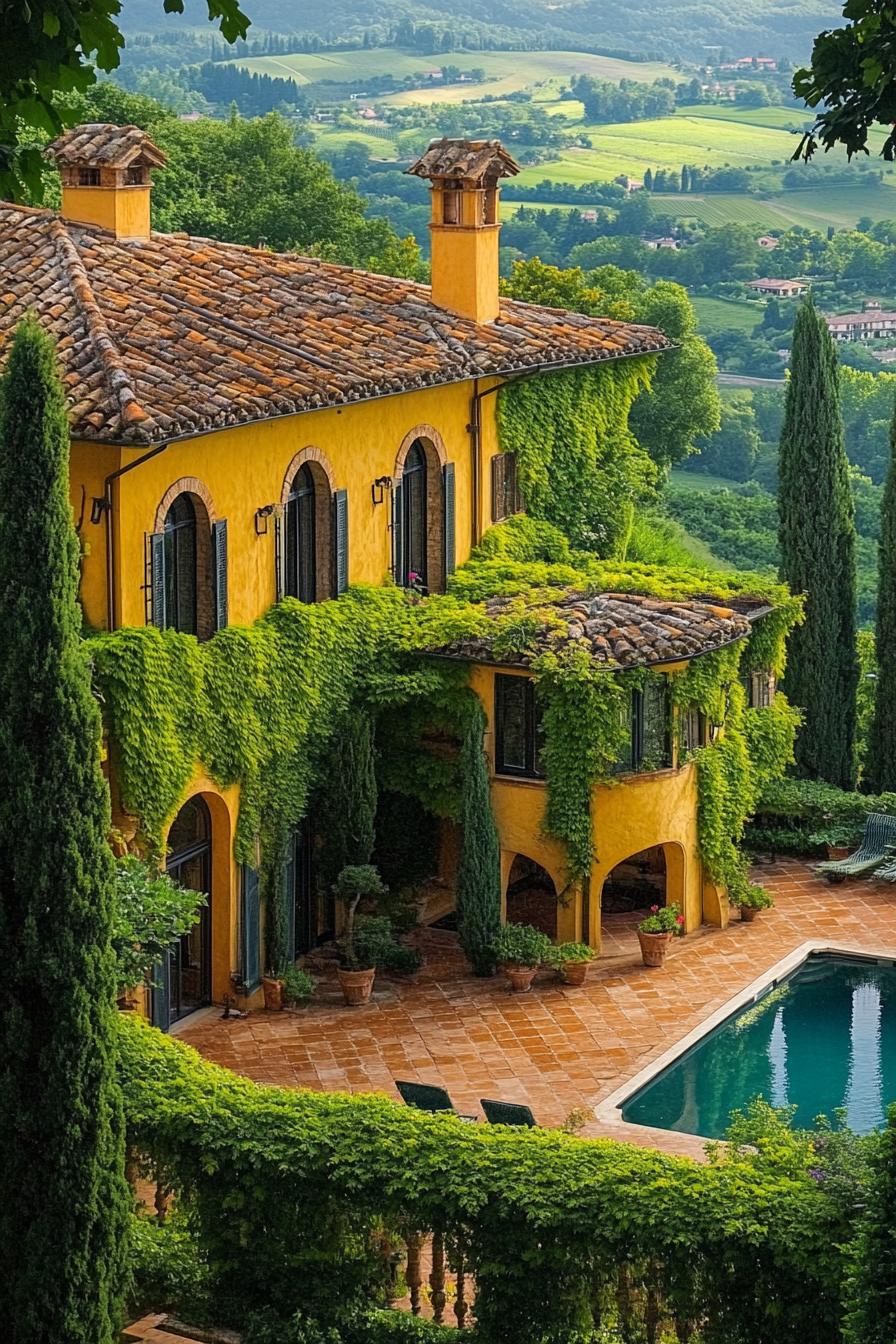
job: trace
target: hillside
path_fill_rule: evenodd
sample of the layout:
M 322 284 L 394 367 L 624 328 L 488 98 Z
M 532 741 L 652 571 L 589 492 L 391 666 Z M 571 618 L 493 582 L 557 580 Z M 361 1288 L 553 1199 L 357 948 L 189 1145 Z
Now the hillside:
M 364 0 L 301 0 L 244 0 L 256 31 L 313 32 L 329 39 L 359 34 L 371 26 L 407 18 L 482 28 L 493 26 L 516 31 L 522 39 L 551 37 L 542 45 L 555 47 L 589 45 L 672 60 L 705 58 L 707 46 L 722 45 L 731 55 L 766 54 L 800 60 L 807 56 L 813 37 L 822 28 L 837 25 L 842 10 L 837 0 L 717 0 L 712 4 L 694 0 L 563 0 L 419 0 Z M 179 27 L 206 25 L 206 0 L 187 0 L 183 17 L 164 15 L 162 0 L 124 0 L 122 18 L 126 33 L 170 31 Z

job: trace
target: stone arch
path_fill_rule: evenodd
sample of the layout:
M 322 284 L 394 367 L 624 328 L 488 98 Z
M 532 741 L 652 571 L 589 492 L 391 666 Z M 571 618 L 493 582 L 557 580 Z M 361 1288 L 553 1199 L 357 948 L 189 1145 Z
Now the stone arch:
M 315 477 L 324 480 L 330 493 L 336 490 L 334 473 L 327 457 L 319 448 L 309 445 L 298 451 L 291 460 L 285 474 L 281 491 L 281 505 L 287 504 L 294 480 L 301 467 L 307 463 L 315 465 L 312 467 Z
M 443 470 L 448 460 L 447 449 L 439 432 L 430 424 L 419 424 L 405 435 L 398 450 L 393 475 L 393 485 L 399 487 L 403 479 L 405 464 L 411 449 L 418 445 L 424 457 L 426 472 L 426 513 L 425 530 L 426 586 L 430 592 L 443 592 L 445 585 L 445 499 L 443 479 Z M 406 508 L 403 513 L 406 520 L 409 516 Z
M 505 916 L 508 923 L 531 924 L 555 941 L 558 931 L 558 895 L 555 881 L 545 867 L 524 853 L 516 853 L 513 858 L 508 872 L 505 895 Z
M 335 573 L 333 495 L 336 487 L 333 470 L 325 454 L 316 446 L 306 446 L 294 455 L 285 474 L 281 491 L 283 538 L 284 591 L 287 595 L 300 596 L 296 575 L 291 572 L 289 561 L 291 528 L 298 525 L 290 513 L 292 495 L 299 475 L 306 471 L 314 490 L 313 513 L 313 580 L 311 584 L 314 601 L 324 601 L 333 596 L 335 589 Z
M 421 423 L 406 433 L 399 447 L 393 472 L 393 480 L 396 485 L 401 478 L 405 460 L 412 445 L 419 440 L 423 446 L 426 453 L 428 465 L 443 467 L 449 459 L 443 437 L 435 427 L 427 423 Z
M 154 531 L 159 532 L 163 530 L 167 514 L 175 499 L 186 492 L 202 505 L 202 512 L 210 527 L 218 519 L 211 493 L 202 481 L 194 477 L 182 477 L 169 486 L 162 498 L 156 511 Z
M 202 481 L 194 477 L 182 477 L 170 485 L 162 497 L 156 510 L 154 532 L 165 533 L 171 510 L 175 503 L 185 495 L 189 498 L 195 518 L 195 635 L 200 640 L 210 639 L 216 628 L 216 604 L 212 526 L 218 520 L 211 493 Z

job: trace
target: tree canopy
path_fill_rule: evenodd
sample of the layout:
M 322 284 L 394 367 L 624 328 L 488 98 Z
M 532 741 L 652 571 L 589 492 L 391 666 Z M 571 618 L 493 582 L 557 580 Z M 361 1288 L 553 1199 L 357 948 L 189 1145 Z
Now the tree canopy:
M 868 132 L 876 122 L 892 127 L 880 152 L 887 161 L 896 158 L 896 66 L 893 55 L 896 38 L 896 2 L 892 0 L 847 0 L 842 9 L 847 22 L 844 27 L 822 31 L 814 42 L 810 66 L 796 71 L 793 81 L 794 92 L 813 108 L 821 108 L 809 133 L 803 137 L 793 158 L 810 158 L 820 145 L 827 149 L 843 144 L 848 154 L 867 153 Z
M 24 0 L 2 7 L 3 22 L 0 31 L 0 198 L 19 199 L 27 187 L 32 192 L 39 188 L 42 167 L 39 147 L 31 139 L 36 131 L 56 135 L 65 123 L 57 95 L 87 89 L 96 79 L 94 67 L 107 72 L 118 67 L 124 39 L 118 19 L 122 0 Z M 246 35 L 250 23 L 238 0 L 206 0 L 209 20 L 216 24 L 229 43 Z M 161 0 L 165 13 L 183 13 L 185 0 Z
M 675 343 L 676 349 L 661 358 L 651 389 L 637 398 L 631 413 L 631 427 L 637 439 L 657 465 L 665 469 L 694 451 L 695 438 L 716 432 L 720 423 L 720 398 L 714 381 L 717 368 L 713 354 L 697 332 L 695 312 L 684 288 L 665 279 L 652 284 L 636 272 L 609 265 L 590 271 L 574 268 L 562 270 L 535 259 L 515 262 L 509 280 L 504 282 L 504 292 L 516 298 L 593 315 L 657 326 Z

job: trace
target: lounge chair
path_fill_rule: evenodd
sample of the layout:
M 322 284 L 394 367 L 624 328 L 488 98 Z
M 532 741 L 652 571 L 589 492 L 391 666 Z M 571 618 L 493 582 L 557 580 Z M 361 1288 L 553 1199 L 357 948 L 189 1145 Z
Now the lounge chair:
M 874 871 L 873 876 L 885 880 L 892 882 L 896 882 L 896 857 L 891 856 L 885 863 Z
M 481 1098 L 480 1102 L 487 1120 L 491 1124 L 497 1124 L 527 1127 L 536 1127 L 536 1122 L 530 1108 L 525 1105 Z
M 896 843 L 896 817 L 872 812 L 867 817 L 861 845 L 853 854 L 845 859 L 825 862 L 816 865 L 816 871 L 827 876 L 829 881 L 841 880 L 847 877 L 856 877 L 869 874 L 890 859 Z
M 457 1112 L 446 1090 L 438 1086 L 422 1083 L 401 1081 L 395 1080 L 395 1086 L 406 1105 L 430 1113 L 450 1113 L 465 1121 L 476 1121 L 478 1117 Z

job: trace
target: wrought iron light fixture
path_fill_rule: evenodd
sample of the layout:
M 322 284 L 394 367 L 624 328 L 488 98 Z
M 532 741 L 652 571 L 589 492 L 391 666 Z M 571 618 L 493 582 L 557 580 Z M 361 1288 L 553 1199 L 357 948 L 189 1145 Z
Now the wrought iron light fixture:
M 371 487 L 372 495 L 372 501 L 374 506 L 384 503 L 386 489 L 391 489 L 393 482 L 391 476 L 382 476 L 375 479 Z

